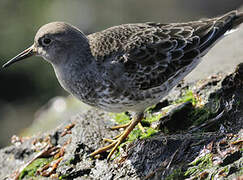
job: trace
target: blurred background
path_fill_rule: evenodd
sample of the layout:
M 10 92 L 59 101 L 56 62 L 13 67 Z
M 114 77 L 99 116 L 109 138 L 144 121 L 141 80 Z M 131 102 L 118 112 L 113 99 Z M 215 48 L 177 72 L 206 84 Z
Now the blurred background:
M 195 20 L 202 18 L 217 16 L 235 9 L 240 9 L 243 4 L 242 0 L 162 0 L 99 0 L 79 0 L 67 1 L 54 0 L 50 1 L 46 0 L 28 0 L 17 1 L 13 0 L 1 0 L 0 3 L 0 63 L 1 65 L 14 56 L 32 44 L 34 36 L 40 26 L 52 21 L 66 21 L 78 27 L 86 34 L 102 30 L 108 27 L 124 23 L 131 23 L 152 21 L 165 23 L 170 22 L 181 22 Z M 74 100 L 70 97 L 66 98 L 61 98 L 69 95 L 60 87 L 57 81 L 55 75 L 51 66 L 39 57 L 32 57 L 21 63 L 16 64 L 7 69 L 0 69 L 0 148 L 10 143 L 11 136 L 14 134 L 28 135 L 40 131 L 44 125 L 51 127 L 51 121 L 54 119 L 64 119 L 77 112 L 88 109 L 79 102 Z M 214 47 L 199 66 L 186 78 L 189 82 L 197 79 L 201 79 L 219 71 L 231 71 L 236 64 L 243 61 L 243 26 L 241 30 L 227 37 Z M 25 130 L 32 125 L 33 119 L 39 123 L 38 128 L 32 131 Z M 42 111 L 48 107 L 49 111 Z

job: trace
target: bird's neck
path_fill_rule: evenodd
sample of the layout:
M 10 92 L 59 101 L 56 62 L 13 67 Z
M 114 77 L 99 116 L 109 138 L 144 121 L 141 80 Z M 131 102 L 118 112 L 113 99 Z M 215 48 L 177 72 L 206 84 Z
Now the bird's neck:
M 80 94 L 82 90 L 83 89 L 87 89 L 90 83 L 87 82 L 91 81 L 96 78 L 95 71 L 96 73 L 95 67 L 96 69 L 96 62 L 93 57 L 90 52 L 90 54 L 83 55 L 77 56 L 77 53 L 75 57 L 71 56 L 68 58 L 71 58 L 64 63 L 63 64 L 53 65 L 55 72 L 59 82 L 64 89 L 75 96 L 79 98 L 80 98 L 79 92 Z

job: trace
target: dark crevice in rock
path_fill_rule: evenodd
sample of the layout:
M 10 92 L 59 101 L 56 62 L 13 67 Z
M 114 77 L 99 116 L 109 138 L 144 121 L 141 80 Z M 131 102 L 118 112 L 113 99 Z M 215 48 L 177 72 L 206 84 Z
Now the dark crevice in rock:
M 234 152 L 234 153 L 229 155 L 225 157 L 222 164 L 220 165 L 222 166 L 226 166 L 233 163 L 234 162 L 238 160 L 242 157 L 242 152 L 238 151 Z
M 86 175 L 86 176 L 90 174 L 91 170 L 92 169 L 81 169 L 83 170 L 74 171 L 74 172 L 69 174 L 69 175 L 63 177 L 63 179 L 66 179 L 71 180 L 75 178 L 81 177 Z
M 34 150 L 32 150 L 28 148 L 20 148 L 12 147 L 11 149 L 7 149 L 3 152 L 6 154 L 13 154 L 15 159 L 22 160 L 26 157 L 27 157 L 34 153 Z

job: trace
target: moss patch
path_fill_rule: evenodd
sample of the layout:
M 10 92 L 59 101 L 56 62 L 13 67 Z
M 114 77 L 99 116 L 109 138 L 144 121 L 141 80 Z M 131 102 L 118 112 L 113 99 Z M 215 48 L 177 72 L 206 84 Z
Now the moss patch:
M 51 159 L 53 158 L 39 158 L 37 159 L 30 164 L 30 165 L 23 169 L 23 170 L 20 174 L 19 179 L 34 177 L 37 177 L 35 176 L 38 169 L 44 166 L 53 160 Z
M 212 99 L 212 103 L 209 108 L 207 105 L 201 106 L 198 105 L 200 100 L 199 99 L 199 98 L 195 96 L 195 95 L 191 90 L 187 90 L 182 96 L 181 98 L 174 102 L 175 103 L 180 103 L 191 102 L 194 107 L 193 111 L 190 112 L 188 118 L 193 125 L 198 125 L 215 116 L 217 113 L 220 103 L 219 103 L 220 101 L 218 97 L 215 97 L 213 101 Z
M 152 128 L 148 128 L 145 133 L 144 132 L 141 136 L 141 139 L 145 139 L 150 137 L 154 135 L 159 131 Z
M 116 122 L 119 124 L 125 124 L 130 122 L 130 117 L 125 113 L 110 113 L 111 116 L 115 121 Z
M 193 92 L 194 91 L 188 90 L 183 94 L 182 94 L 181 98 L 180 98 L 174 102 L 176 104 L 181 103 L 190 102 L 195 106 L 198 102 L 198 100 L 195 96 Z
M 218 113 L 218 112 L 220 105 L 220 101 L 219 99 L 215 99 L 212 103 L 211 106 L 206 106 L 206 105 L 202 107 L 198 107 L 194 108 L 194 110 L 189 114 L 190 120 L 191 121 L 193 125 L 197 126 L 197 125 L 201 124 L 209 119 L 214 118 Z
M 206 154 L 206 155 L 196 159 L 192 162 L 189 164 L 189 168 L 187 170 L 184 175 L 187 177 L 194 176 L 194 175 L 204 171 L 204 170 L 213 166 L 212 159 L 212 154 L 208 153 L 210 154 Z
M 211 118 L 213 118 L 216 114 L 216 112 L 215 112 L 210 109 L 206 107 L 201 107 L 203 108 L 196 108 L 189 114 L 189 118 L 192 124 L 195 126 L 199 125 Z
M 142 123 L 150 124 L 151 123 L 159 120 L 163 115 L 164 114 L 161 113 L 157 114 L 147 114 L 147 117 L 146 115 L 145 119 L 142 120 Z
M 196 96 L 191 90 L 187 90 L 182 96 L 182 97 L 175 101 L 174 104 L 182 103 L 191 102 L 193 106 L 193 108 L 186 113 L 184 117 L 185 125 L 187 125 L 187 127 L 185 126 L 187 128 L 191 126 L 191 125 L 196 126 L 197 126 L 205 122 L 210 119 L 215 117 L 218 113 L 220 106 L 220 98 L 216 96 L 208 103 L 206 105 L 202 105 L 201 102 L 200 97 Z
M 129 135 L 127 141 L 130 142 L 131 142 L 139 138 L 141 139 L 145 139 L 150 137 L 157 133 L 159 131 L 152 129 L 154 128 L 145 128 L 146 132 L 144 133 L 139 129 L 134 129 Z

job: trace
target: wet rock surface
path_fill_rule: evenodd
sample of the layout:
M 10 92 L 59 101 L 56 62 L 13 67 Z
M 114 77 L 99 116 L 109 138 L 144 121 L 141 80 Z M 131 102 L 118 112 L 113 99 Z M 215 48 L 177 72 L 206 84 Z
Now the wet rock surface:
M 109 162 L 106 161 L 107 153 L 102 154 L 98 159 L 90 158 L 88 155 L 96 149 L 105 145 L 101 138 L 111 138 L 119 134 L 118 130 L 112 131 L 108 128 L 115 124 L 110 114 L 99 110 L 92 109 L 87 112 L 72 117 L 57 128 L 48 133 L 33 137 L 20 138 L 15 135 L 12 139 L 13 145 L 0 150 L 0 179 L 29 179 L 33 176 L 43 179 L 53 178 L 60 179 L 159 179 L 203 179 L 218 178 L 224 179 L 243 178 L 242 166 L 243 160 L 242 156 L 243 138 L 243 63 L 237 66 L 235 73 L 228 75 L 218 74 L 204 80 L 189 84 L 182 83 L 163 101 L 152 109 L 146 112 L 146 116 L 162 114 L 158 121 L 151 122 L 148 126 L 153 127 L 159 131 L 152 136 L 145 138 L 139 138 L 122 146 L 119 153 L 116 158 Z

